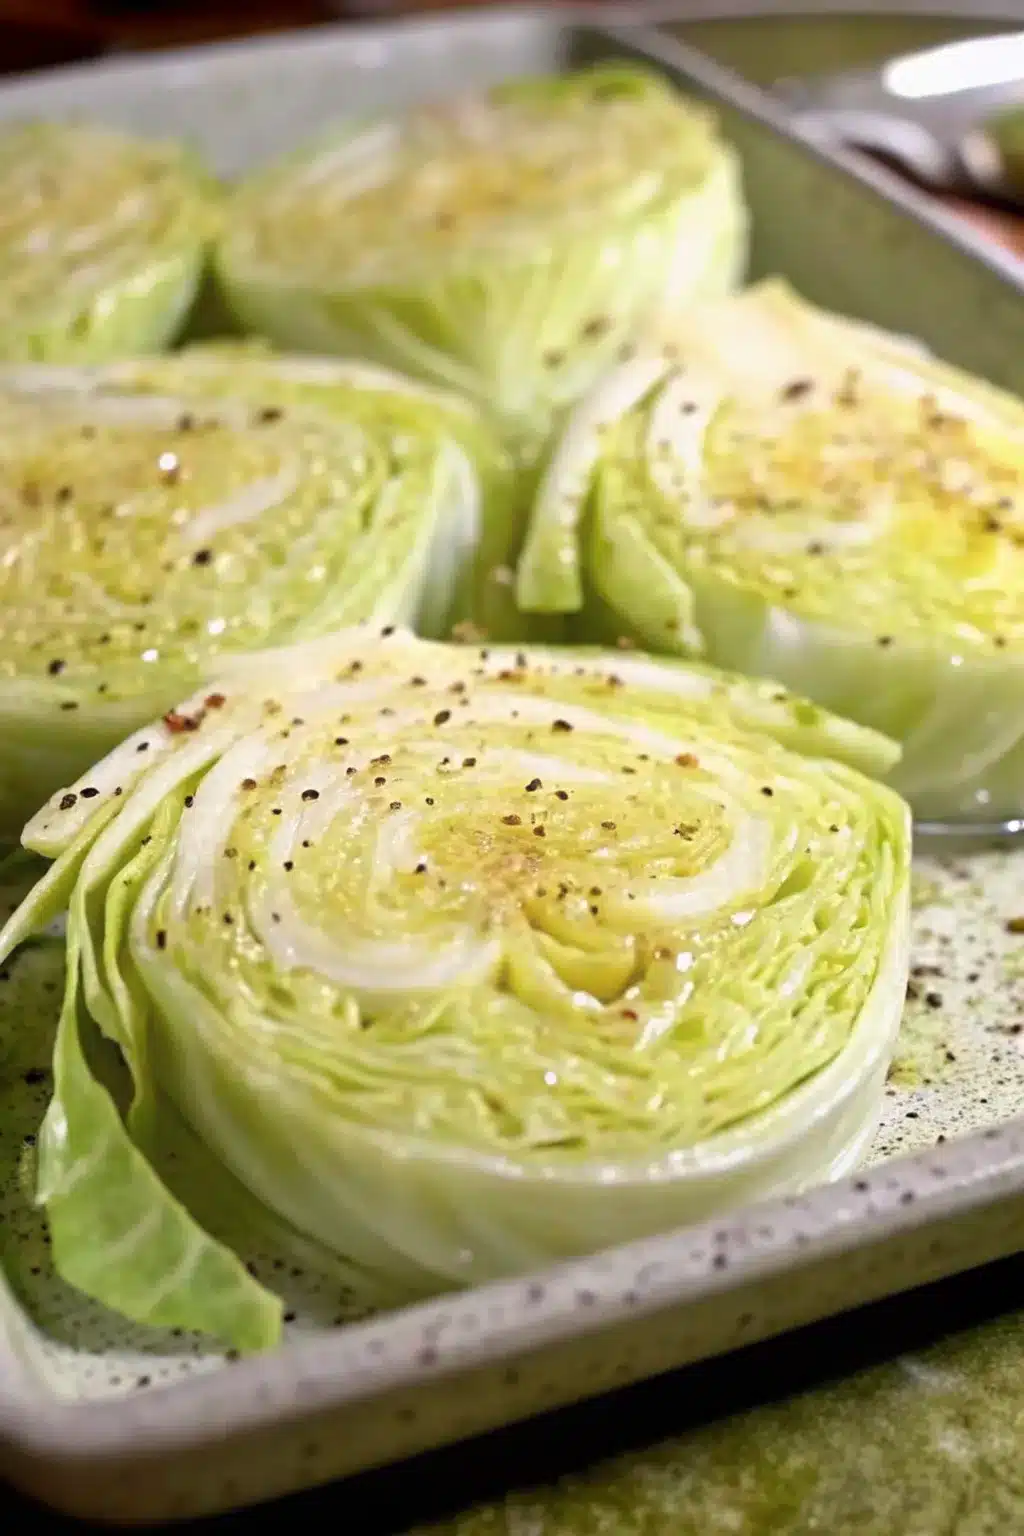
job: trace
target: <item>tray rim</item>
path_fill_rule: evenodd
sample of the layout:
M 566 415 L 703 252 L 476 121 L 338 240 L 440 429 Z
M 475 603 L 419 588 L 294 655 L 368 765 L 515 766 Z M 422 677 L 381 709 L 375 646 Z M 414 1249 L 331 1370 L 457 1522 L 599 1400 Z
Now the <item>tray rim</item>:
M 694 22 L 759 20 L 871 16 L 900 18 L 914 17 L 998 23 L 1002 21 L 1017 22 L 1024 28 L 1024 9 L 1019 0 L 982 0 L 980 6 L 969 0 L 900 0 L 897 7 L 889 0 L 641 0 L 641 4 L 628 13 L 641 19 L 643 25 L 653 27 Z M 619 1 L 619 20 L 624 19 L 625 6 Z
M 962 1215 L 1021 1203 L 1020 1221 L 1024 1223 L 1024 1115 L 933 1149 L 899 1156 L 804 1193 L 754 1202 L 723 1216 L 505 1280 L 421 1302 L 323 1334 L 289 1341 L 271 1352 L 243 1357 L 227 1366 L 133 1396 L 68 1403 L 45 1391 L 15 1349 L 0 1359 L 0 1430 L 22 1454 L 51 1456 L 57 1448 L 63 1461 L 121 1458 L 125 1430 L 131 1430 L 130 1458 L 139 1460 L 204 1442 L 229 1407 L 233 1430 L 250 1430 L 360 1401 L 376 1390 L 395 1391 L 444 1375 L 501 1362 L 564 1337 L 567 1323 L 575 1334 L 595 1334 L 626 1317 L 648 1318 L 713 1295 L 749 1296 L 769 1278 L 791 1275 L 908 1233 L 939 1227 Z M 474 1343 L 438 1348 L 428 1367 L 407 1349 L 388 1365 L 366 1365 L 382 1335 L 403 1334 L 407 1345 L 433 1336 L 431 1326 L 478 1298 L 488 1311 L 512 1315 Z M 604 1309 L 589 1302 L 581 1322 L 579 1286 L 589 1279 L 610 1295 Z M 976 1266 L 953 1252 L 943 1255 L 938 1278 Z M 636 1295 L 631 1288 L 639 1271 L 671 1271 Z M 832 1313 L 832 1306 L 799 1308 L 801 1324 Z M 1018 1250 L 997 1240 L 984 1262 Z M 1016 1240 L 1024 1228 L 1010 1223 L 1005 1235 Z M 306 1383 L 297 1403 L 294 1382 Z
M 24 1359 L 17 1335 L 34 1331 L 26 1319 L 8 1327 L 0 1318 L 0 1463 L 20 1486 L 45 1493 L 48 1478 L 67 1474 L 71 1491 L 57 1499 L 74 1512 L 82 1505 L 73 1480 L 85 1468 L 138 1467 L 209 1444 L 215 1437 L 251 1435 L 377 1402 L 398 1404 L 442 1381 L 480 1378 L 510 1361 L 705 1304 L 722 1304 L 719 1328 L 661 1365 L 663 1370 L 788 1329 L 866 1299 L 964 1269 L 1024 1247 L 1024 1122 L 1023 1117 L 935 1148 L 902 1157 L 803 1194 L 753 1204 L 722 1218 L 622 1246 L 530 1275 L 412 1306 L 314 1338 L 289 1340 L 269 1354 L 247 1358 L 222 1369 L 118 1399 L 68 1402 L 47 1389 Z M 243 72 L 253 56 L 301 55 L 357 37 L 381 41 L 396 33 L 495 30 L 522 18 L 642 49 L 653 62 L 687 69 L 707 90 L 876 192 L 989 269 L 1018 294 L 1024 294 L 1024 268 L 893 177 L 795 129 L 759 89 L 674 38 L 649 31 L 651 20 L 700 20 L 700 10 L 659 4 L 613 8 L 509 6 L 478 14 L 436 15 L 395 22 L 338 26 L 37 72 L 0 88 L 0 98 L 17 100 L 72 80 L 187 79 L 211 66 Z M 736 1331 L 770 1281 L 823 1272 L 836 1264 L 846 1273 L 836 1286 L 798 1294 L 777 1313 Z M 854 1260 L 901 1246 L 918 1255 L 905 1278 L 862 1285 Z M 703 19 L 828 10 L 833 8 L 729 1 L 704 10 Z M 969 1248 L 955 1239 L 956 1226 L 981 1212 L 995 1215 L 983 1243 Z M 438 1336 L 441 1320 L 491 1318 L 450 1345 Z M 409 1431 L 407 1446 L 364 1466 L 395 1460 L 446 1438 Z M 510 1397 L 498 1422 L 511 1422 L 540 1410 Z M 545 1407 L 587 1395 L 571 1387 Z M 912 8 L 939 15 L 942 0 Z M 387 1364 L 376 1348 L 383 1339 L 392 1349 Z M 859 0 L 862 9 L 876 9 L 876 0 Z M 635 1377 L 656 1373 L 640 1365 Z

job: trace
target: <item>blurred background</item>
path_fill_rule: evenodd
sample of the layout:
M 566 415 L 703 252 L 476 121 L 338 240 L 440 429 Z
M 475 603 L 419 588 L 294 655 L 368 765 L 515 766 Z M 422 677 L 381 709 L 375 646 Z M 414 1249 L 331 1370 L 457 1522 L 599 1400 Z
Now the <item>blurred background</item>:
M 366 20 L 419 12 L 464 8 L 474 0 L 0 0 L 0 73 L 7 74 L 100 56 L 106 53 L 178 46 L 256 34 L 351 17 Z
M 492 5 L 501 0 L 0 0 L 0 76 L 108 56 L 220 41 L 351 19 L 366 21 Z M 862 0 L 829 7 L 832 13 L 814 17 L 814 5 L 794 3 L 790 17 L 784 4 L 776 4 L 775 14 L 747 22 L 740 32 L 728 26 L 729 48 L 720 49 L 713 0 L 695 0 L 690 14 L 704 19 L 683 29 L 687 38 L 761 84 L 773 84 L 762 78 L 767 61 L 788 55 L 796 74 L 878 60 L 910 48 L 928 46 L 952 37 L 1022 25 L 1024 1 L 960 0 L 959 4 L 913 0 Z M 1017 254 L 1024 255 L 1024 220 L 1020 214 L 960 199 L 946 199 L 950 206 Z M 688 14 L 687 0 L 678 0 L 680 20 Z M 731 7 L 723 6 L 723 23 Z

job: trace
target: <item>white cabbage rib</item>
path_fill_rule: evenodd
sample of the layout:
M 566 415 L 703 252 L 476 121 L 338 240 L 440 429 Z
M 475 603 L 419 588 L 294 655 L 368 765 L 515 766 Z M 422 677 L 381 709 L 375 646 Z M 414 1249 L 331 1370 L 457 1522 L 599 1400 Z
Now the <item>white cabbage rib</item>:
M 669 341 L 653 336 L 641 354 L 607 377 L 571 417 L 539 489 L 517 577 L 517 599 L 526 612 L 579 614 L 573 632 L 588 639 L 631 634 L 656 651 L 694 655 L 754 675 L 777 678 L 827 707 L 897 738 L 903 753 L 892 779 L 923 821 L 977 823 L 1016 818 L 1024 807 L 1024 409 L 1018 401 L 871 327 L 817 312 L 773 281 L 668 325 Z
M 13 834 L 46 795 L 140 724 L 166 709 L 228 653 L 319 635 L 361 619 L 414 621 L 428 633 L 445 634 L 460 621 L 516 635 L 512 597 L 494 601 L 488 565 L 507 561 L 516 535 L 514 485 L 507 455 L 471 407 L 382 370 L 313 359 L 289 359 L 235 345 L 90 369 L 20 366 L 0 371 L 0 736 L 0 836 Z
M 704 110 L 679 98 L 664 81 L 621 63 L 552 79 L 517 82 L 365 128 L 341 128 L 250 178 L 235 194 L 217 258 L 219 277 L 228 301 L 246 329 L 298 349 L 370 357 L 466 393 L 494 409 L 523 452 L 536 451 L 554 414 L 582 394 L 631 340 L 638 324 L 659 308 L 729 291 L 741 279 L 747 227 L 736 159 Z
M 135 1081 L 135 1107 L 123 1135 L 141 1135 L 165 1094 L 211 1154 L 264 1206 L 309 1239 L 408 1291 L 479 1279 L 671 1226 L 754 1196 L 831 1176 L 851 1163 L 871 1130 L 901 1011 L 907 970 L 908 816 L 900 799 L 843 762 L 887 768 L 892 746 L 770 685 L 632 654 L 442 646 L 387 627 L 232 661 L 216 684 L 218 702 L 189 734 L 161 722 L 117 750 L 30 822 L 24 842 L 55 860 L 52 871 L 0 937 L 0 958 L 70 897 L 70 988 L 81 982 L 87 1019 L 118 1043 Z M 51 1109 L 43 1188 L 61 1191 L 52 1219 L 86 1231 L 98 1173 L 75 1185 L 76 1102 L 71 1073 Z M 89 1248 L 88 1287 L 114 1307 L 129 1290 L 116 1241 L 106 1263 Z M 173 1299 L 185 1326 L 209 1326 L 209 1295 L 193 1280 Z M 216 1251 L 222 1284 L 244 1284 Z M 181 718 L 202 710 L 203 692 L 178 707 Z

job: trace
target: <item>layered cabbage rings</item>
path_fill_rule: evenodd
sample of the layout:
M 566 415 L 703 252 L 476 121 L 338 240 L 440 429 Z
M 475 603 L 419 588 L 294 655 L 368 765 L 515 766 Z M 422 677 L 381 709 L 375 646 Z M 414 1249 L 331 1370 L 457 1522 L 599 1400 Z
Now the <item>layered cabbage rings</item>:
M 169 709 L 227 654 L 324 634 L 361 619 L 414 621 L 428 633 L 443 634 L 460 622 L 475 622 L 494 634 L 517 633 L 511 590 L 490 578 L 515 558 L 517 500 L 506 455 L 469 405 L 370 365 L 281 357 L 239 347 L 202 349 L 102 370 L 32 367 L 0 369 L 0 837 L 14 835 L 43 799 L 144 721 Z
M 216 1169 L 301 1239 L 406 1293 L 475 1281 L 670 1227 L 751 1198 L 840 1173 L 870 1138 L 901 1012 L 907 972 L 909 826 L 904 802 L 864 774 L 887 770 L 898 753 L 891 743 L 767 684 L 633 654 L 448 646 L 363 628 L 281 651 L 225 660 L 218 678 L 60 790 L 29 824 L 23 842 L 54 863 L 0 937 L 0 957 L 67 908 L 67 989 L 55 1055 L 55 1092 L 39 1142 L 39 1196 L 47 1208 L 58 1270 L 74 1285 L 135 1319 L 209 1331 L 242 1348 L 276 1338 L 281 1308 L 217 1234 Z M 158 1170 L 171 1125 L 185 1125 L 211 1172 L 172 1197 Z M 131 1079 L 116 1104 L 98 1072 L 100 1035 L 118 1046 Z M 202 1191 L 206 1227 L 189 1212 Z
M 244 181 L 230 200 L 215 263 L 221 288 L 240 325 L 287 347 L 364 356 L 461 391 L 485 404 L 524 452 L 535 452 L 556 413 L 580 396 L 632 340 L 636 325 L 656 310 L 728 291 L 741 277 L 746 255 L 746 215 L 735 152 L 720 139 L 713 116 L 646 69 L 610 63 L 560 76 L 507 82 L 486 92 L 413 109 L 404 116 L 337 127 Z
M 1020 401 L 933 359 L 912 343 L 812 309 L 775 281 L 696 311 L 609 376 L 578 408 L 551 456 L 518 572 L 518 599 L 527 613 L 575 613 L 579 635 L 632 635 L 658 651 L 698 655 L 750 674 L 770 677 L 900 741 L 904 752 L 891 778 L 923 821 L 989 823 L 1015 818 L 1024 810 L 1024 411 Z
M 211 180 L 184 146 L 133 137 L 92 123 L 25 123 L 0 131 L 0 360 L 91 363 L 163 347 L 173 340 L 192 308 L 218 226 L 218 201 Z

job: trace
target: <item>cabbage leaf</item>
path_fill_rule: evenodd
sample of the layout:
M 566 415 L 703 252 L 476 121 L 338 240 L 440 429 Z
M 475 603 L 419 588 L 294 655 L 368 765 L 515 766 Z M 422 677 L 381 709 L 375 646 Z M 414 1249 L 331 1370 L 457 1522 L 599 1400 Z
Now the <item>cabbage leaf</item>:
M 90 123 L 29 122 L 0 130 L 0 361 L 92 363 L 130 353 L 158 351 L 175 337 L 190 311 L 218 227 L 220 202 L 216 187 L 189 150 L 176 144 L 139 139 Z
M 442 645 L 363 626 L 324 640 L 225 661 L 215 688 L 178 706 L 192 732 L 159 720 L 134 734 L 32 818 L 22 842 L 53 863 L 0 936 L 0 958 L 68 908 L 68 979 L 52 1101 L 42 1141 L 39 1195 L 55 1224 L 55 1259 L 69 1281 L 130 1316 L 209 1330 L 239 1347 L 262 1347 L 277 1331 L 275 1306 L 156 1171 L 161 1099 L 253 1201 L 303 1237 L 403 1295 L 479 1281 L 666 1228 L 846 1170 L 871 1136 L 907 981 L 909 826 L 904 802 L 864 774 L 888 771 L 899 749 L 773 685 L 635 653 Z M 117 1048 L 131 1084 L 116 1111 L 80 1042 L 87 1029 Z
M 746 258 L 746 219 L 737 160 L 706 109 L 683 99 L 662 79 L 629 65 L 607 64 L 559 77 L 508 82 L 487 92 L 414 109 L 402 117 L 340 125 L 247 179 L 234 194 L 216 260 L 222 292 L 242 327 L 299 350 L 369 357 L 486 402 L 524 454 L 535 453 L 553 418 L 611 364 L 649 312 L 728 290 L 738 281 Z
M 39 804 L 138 725 L 172 707 L 223 655 L 316 636 L 364 619 L 413 621 L 427 633 L 446 634 L 460 621 L 502 639 L 519 633 L 511 584 L 521 505 L 507 454 L 470 405 L 373 366 L 276 357 L 258 349 L 227 346 L 91 369 L 29 365 L 0 368 L 0 518 L 4 523 L 0 584 L 0 836 L 15 832 Z
M 977 823 L 1018 817 L 1024 806 L 1024 408 L 1018 400 L 933 358 L 911 341 L 814 309 L 774 280 L 668 324 L 661 340 L 606 376 L 577 410 L 549 457 L 518 571 L 517 598 L 527 613 L 575 613 L 572 631 L 591 640 L 624 634 L 660 652 L 695 655 L 746 673 L 767 676 L 901 742 L 902 755 L 891 779 L 924 822 Z

